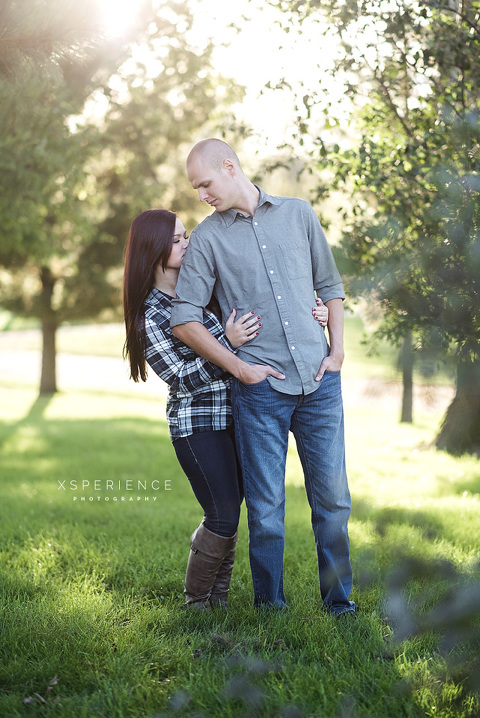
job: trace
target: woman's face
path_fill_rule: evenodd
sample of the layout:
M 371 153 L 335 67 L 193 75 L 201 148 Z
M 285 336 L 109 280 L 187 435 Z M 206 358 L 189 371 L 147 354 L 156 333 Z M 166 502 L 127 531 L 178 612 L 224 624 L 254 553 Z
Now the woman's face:
M 181 221 L 177 217 L 176 221 L 173 240 L 172 247 L 167 264 L 167 269 L 179 269 L 183 260 L 188 243 L 187 238 L 186 231 Z

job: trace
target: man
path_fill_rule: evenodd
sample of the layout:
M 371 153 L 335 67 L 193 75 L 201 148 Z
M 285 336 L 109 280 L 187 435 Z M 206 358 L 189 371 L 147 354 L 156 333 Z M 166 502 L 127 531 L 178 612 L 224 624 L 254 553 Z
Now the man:
M 238 453 L 242 468 L 249 529 L 249 548 L 255 606 L 287 607 L 283 586 L 285 470 L 289 431 L 293 431 L 303 468 L 318 559 L 320 588 L 324 606 L 335 616 L 355 612 L 355 604 L 349 600 L 352 583 L 347 524 L 351 507 L 345 467 L 343 415 L 340 374 L 343 358 L 343 286 L 323 231 L 311 206 L 300 199 L 269 196 L 245 176 L 235 151 L 221 140 L 209 139 L 195 144 L 187 159 L 187 176 L 193 188 L 215 211 L 194 230 L 179 276 L 171 319 L 174 334 L 194 350 L 233 375 L 232 396 Z M 234 307 L 241 316 L 250 310 L 261 318 L 262 332 L 233 355 L 202 327 L 202 310 L 213 293 L 219 302 L 225 322 Z M 323 332 L 311 315 L 316 292 L 329 309 L 328 327 L 330 348 Z

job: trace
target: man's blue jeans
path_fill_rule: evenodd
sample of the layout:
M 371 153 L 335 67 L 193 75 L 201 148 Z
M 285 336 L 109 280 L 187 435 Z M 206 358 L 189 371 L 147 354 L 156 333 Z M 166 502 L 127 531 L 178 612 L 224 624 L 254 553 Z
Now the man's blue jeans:
M 253 582 L 255 606 L 286 606 L 283 584 L 285 493 L 285 471 L 289 430 L 294 434 L 303 470 L 317 552 L 321 596 L 325 607 L 335 615 L 354 609 L 354 603 L 349 600 L 352 582 L 347 525 L 351 507 L 345 464 L 344 427 L 340 372 L 326 372 L 316 391 L 306 396 L 283 394 L 273 389 L 267 380 L 254 384 L 243 384 L 237 380 L 233 380 L 232 393 L 237 449 L 242 469 L 245 497 L 248 513 L 250 562 Z

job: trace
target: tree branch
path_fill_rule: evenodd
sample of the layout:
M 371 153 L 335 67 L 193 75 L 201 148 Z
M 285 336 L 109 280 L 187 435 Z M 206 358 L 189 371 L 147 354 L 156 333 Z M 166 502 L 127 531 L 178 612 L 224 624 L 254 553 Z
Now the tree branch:
M 449 12 L 457 16 L 464 22 L 473 30 L 480 35 L 480 26 L 473 21 L 468 18 L 464 13 L 457 9 L 457 8 L 446 5 L 440 9 L 444 10 L 445 12 Z M 479 10 L 478 16 L 480 16 L 480 12 Z

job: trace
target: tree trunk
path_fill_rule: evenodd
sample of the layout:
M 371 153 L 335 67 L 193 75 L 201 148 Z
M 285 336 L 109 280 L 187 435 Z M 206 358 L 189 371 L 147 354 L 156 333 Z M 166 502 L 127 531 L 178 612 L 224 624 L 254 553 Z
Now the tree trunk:
M 56 331 L 57 327 L 56 323 L 52 323 L 47 321 L 42 321 L 42 362 L 40 388 L 40 395 L 51 394 L 57 392 L 56 379 Z
M 480 452 L 480 362 L 478 361 L 468 360 L 459 361 L 457 368 L 456 394 L 445 414 L 440 431 L 435 441 L 436 447 L 455 455 L 459 455 L 468 452 Z
M 401 422 L 409 423 L 413 423 L 413 375 L 414 355 L 412 349 L 412 334 L 410 331 L 404 338 L 400 356 L 400 361 L 402 370 L 403 390 L 402 401 Z
M 42 362 L 40 388 L 40 395 L 52 394 L 57 391 L 56 380 L 56 331 L 58 326 L 58 322 L 52 304 L 53 292 L 56 280 L 48 267 L 42 267 L 41 272 L 42 290 L 39 304 L 40 304 L 42 327 Z

